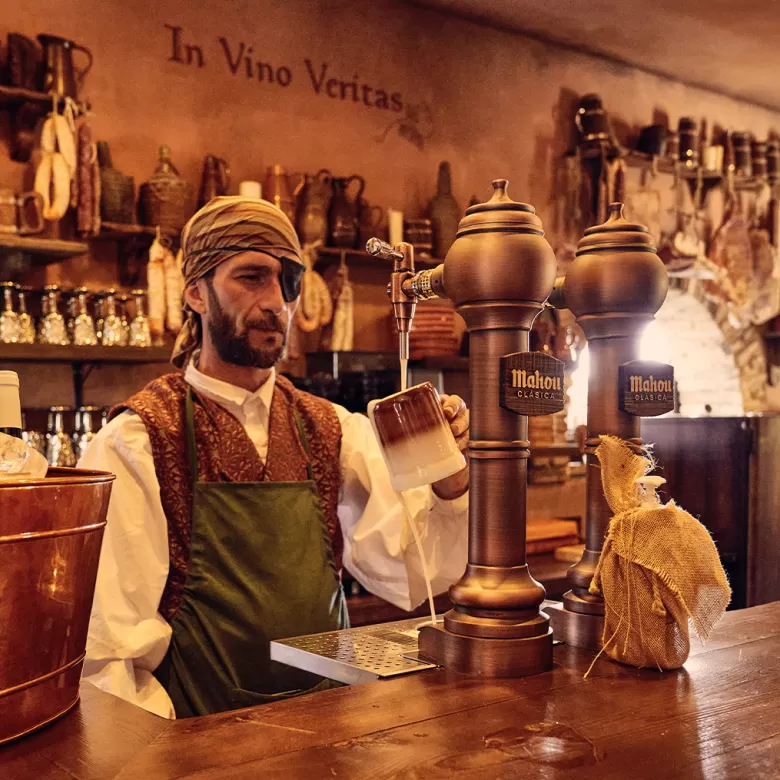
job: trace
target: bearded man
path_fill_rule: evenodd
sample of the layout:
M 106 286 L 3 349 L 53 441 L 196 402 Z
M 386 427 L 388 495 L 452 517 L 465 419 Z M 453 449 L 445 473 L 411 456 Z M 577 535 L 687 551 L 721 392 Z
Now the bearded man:
M 407 523 L 418 525 L 435 591 L 441 592 L 464 572 L 467 554 L 467 470 L 405 496 L 409 511 L 393 488 L 368 418 L 298 390 L 273 369 L 282 357 L 298 302 L 304 267 L 297 235 L 287 217 L 269 202 L 239 197 L 219 197 L 193 216 L 182 233 L 185 321 L 171 361 L 185 372 L 164 375 L 112 411 L 110 421 L 91 443 L 79 466 L 116 473 L 101 554 L 83 677 L 111 693 L 166 717 L 187 717 L 248 706 L 327 687 L 328 681 L 269 660 L 270 640 L 337 629 L 349 625 L 341 580 L 342 565 L 371 592 L 409 610 L 422 601 L 425 591 L 421 562 Z M 458 396 L 443 399 L 444 410 L 462 450 L 468 440 L 468 413 Z

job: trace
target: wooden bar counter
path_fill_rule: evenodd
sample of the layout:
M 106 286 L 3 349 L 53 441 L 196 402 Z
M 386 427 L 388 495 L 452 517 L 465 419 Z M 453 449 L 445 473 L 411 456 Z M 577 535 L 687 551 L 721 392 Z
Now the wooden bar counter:
M 442 778 L 517 778 L 627 780 L 674 778 L 682 780 L 751 780 L 780 777 L 780 602 L 727 614 L 704 649 L 696 643 L 684 670 L 668 673 L 635 670 L 600 658 L 587 680 L 582 679 L 594 656 L 590 652 L 556 645 L 553 671 L 517 680 L 477 680 L 438 670 L 333 691 L 229 713 L 181 721 L 162 720 L 86 684 L 82 686 L 82 702 L 71 715 L 34 735 L 0 749 L 1 780 L 123 780 L 285 778 L 368 780 Z

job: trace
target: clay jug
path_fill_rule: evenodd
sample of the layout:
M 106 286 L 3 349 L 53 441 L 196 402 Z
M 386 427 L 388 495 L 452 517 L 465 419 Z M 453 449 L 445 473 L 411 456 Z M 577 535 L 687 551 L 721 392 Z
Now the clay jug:
M 264 198 L 278 207 L 290 220 L 294 226 L 296 222 L 296 197 L 299 193 L 303 182 L 303 178 L 293 186 L 291 186 L 290 177 L 281 165 L 275 165 L 268 168 L 268 174 L 263 188 Z
M 363 178 L 358 175 L 353 175 L 347 178 L 333 178 L 333 198 L 331 202 L 329 214 L 329 229 L 330 241 L 332 246 L 347 248 L 357 248 L 359 240 L 359 206 L 365 186 Z M 354 197 L 350 198 L 347 192 L 353 182 L 358 182 L 359 186 Z
M 204 160 L 204 164 L 198 206 L 203 207 L 210 201 L 216 197 L 227 194 L 230 182 L 230 169 L 228 164 L 225 160 L 212 155 L 207 155 Z
M 384 211 L 380 206 L 368 204 L 365 200 L 361 200 L 359 207 L 359 246 L 364 247 L 369 238 L 376 236 L 385 240 L 387 236 L 387 227 L 383 225 L 385 216 Z
M 301 202 L 297 226 L 299 235 L 303 244 L 311 244 L 319 241 L 324 245 L 328 231 L 328 212 L 333 193 L 332 180 L 332 175 L 327 169 L 323 169 L 313 176 L 306 174 L 300 198 Z
M 437 191 L 429 206 L 429 212 L 433 230 L 433 248 L 434 256 L 438 258 L 444 258 L 455 239 L 462 212 L 451 191 L 451 174 L 449 162 L 444 161 L 439 164 Z

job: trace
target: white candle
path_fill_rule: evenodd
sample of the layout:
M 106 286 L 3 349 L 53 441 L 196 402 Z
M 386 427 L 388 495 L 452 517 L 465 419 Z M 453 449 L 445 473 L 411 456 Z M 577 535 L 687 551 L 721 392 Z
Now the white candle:
M 403 241 L 403 212 L 393 209 L 388 209 L 388 217 L 389 243 L 394 246 Z
M 239 193 L 241 196 L 258 199 L 258 200 L 262 198 L 262 188 L 260 182 L 247 180 L 239 183 Z

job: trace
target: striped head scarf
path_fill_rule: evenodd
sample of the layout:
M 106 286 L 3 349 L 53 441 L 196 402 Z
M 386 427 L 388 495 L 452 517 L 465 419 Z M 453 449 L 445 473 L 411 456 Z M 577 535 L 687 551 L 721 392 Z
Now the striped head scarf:
M 184 228 L 181 240 L 183 259 L 182 271 L 185 286 L 194 283 L 222 263 L 239 254 L 249 251 L 263 252 L 276 258 L 283 264 L 280 279 L 284 299 L 290 301 L 296 298 L 300 289 L 300 282 L 304 269 L 299 240 L 291 222 L 281 210 L 267 201 L 239 196 L 222 196 L 212 200 L 192 217 Z M 188 363 L 193 352 L 200 348 L 202 341 L 202 326 L 199 315 L 183 302 L 185 315 L 184 323 L 174 346 L 171 362 L 180 369 Z

